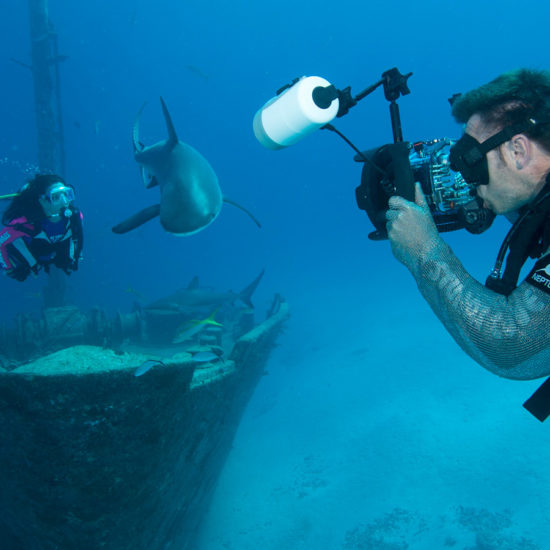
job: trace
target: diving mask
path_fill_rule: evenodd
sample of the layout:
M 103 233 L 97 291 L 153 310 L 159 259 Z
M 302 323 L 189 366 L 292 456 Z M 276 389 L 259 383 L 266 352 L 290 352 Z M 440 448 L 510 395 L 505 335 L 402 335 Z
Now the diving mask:
M 514 136 L 531 130 L 539 124 L 547 124 L 547 121 L 538 122 L 530 117 L 526 122 L 512 125 L 504 128 L 481 143 L 472 136 L 468 134 L 463 135 L 450 150 L 449 158 L 451 169 L 456 172 L 460 172 L 465 181 L 475 186 L 486 185 L 489 183 L 489 174 L 486 154 L 508 141 Z
M 75 199 L 75 194 L 73 189 L 69 187 L 59 184 L 60 185 L 52 186 L 42 197 L 49 202 L 53 207 L 59 206 L 59 207 L 63 206 L 68 205 Z
M 75 194 L 73 188 L 67 186 L 60 182 L 50 186 L 44 194 L 40 196 L 39 201 L 46 216 L 50 218 L 56 218 L 62 214 L 66 217 L 70 217 L 72 213 L 71 209 L 69 207 L 75 198 Z

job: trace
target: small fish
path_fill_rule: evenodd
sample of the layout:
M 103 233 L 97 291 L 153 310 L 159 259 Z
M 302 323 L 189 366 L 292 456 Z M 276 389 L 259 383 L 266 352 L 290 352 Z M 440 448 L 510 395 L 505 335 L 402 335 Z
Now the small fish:
M 148 359 L 139 366 L 134 372 L 134 376 L 137 377 L 141 376 L 147 372 L 153 367 L 159 365 L 165 366 L 165 365 L 162 361 L 153 359 Z
M 130 15 L 129 14 L 128 20 L 131 25 L 135 25 L 135 24 L 137 20 L 137 8 L 134 8 Z
M 214 362 L 220 359 L 220 357 L 214 353 L 210 351 L 204 351 L 196 353 L 191 357 L 194 362 L 201 363 Z
M 191 339 L 197 334 L 206 326 L 199 321 L 191 320 L 193 321 L 187 321 L 180 326 L 177 330 L 175 335 L 172 341 L 173 344 L 181 343 Z
M 125 289 L 125 292 L 132 294 L 138 298 L 140 300 L 146 302 L 147 300 L 147 298 L 142 294 L 138 291 L 132 287 L 129 287 Z
M 57 55 L 57 56 L 49 58 L 48 60 L 48 64 L 51 65 L 60 64 L 58 63 L 63 62 L 70 58 L 69 57 L 68 55 Z
M 185 68 L 190 72 L 207 82 L 209 81 L 209 76 L 202 71 L 201 69 L 196 66 L 192 65 L 185 65 Z
M 224 326 L 213 319 L 219 308 L 216 308 L 207 318 L 200 320 L 190 320 L 186 321 L 177 329 L 174 337 L 171 343 L 180 343 L 190 339 L 208 325 L 218 326 L 219 327 Z

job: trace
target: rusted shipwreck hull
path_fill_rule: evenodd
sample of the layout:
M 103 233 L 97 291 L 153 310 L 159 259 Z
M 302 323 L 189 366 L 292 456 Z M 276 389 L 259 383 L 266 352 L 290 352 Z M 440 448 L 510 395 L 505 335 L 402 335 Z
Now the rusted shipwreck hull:
M 244 409 L 263 372 L 271 350 L 288 314 L 288 305 L 283 301 L 275 313 L 236 341 L 224 361 L 204 365 L 195 363 L 187 352 L 168 357 L 141 377 L 134 376 L 136 367 L 151 355 L 120 353 L 94 346 L 77 346 L 62 350 L 11 371 L 0 372 L 0 423 L 2 430 L 0 449 L 0 538 L 2 550 L 162 550 L 166 549 L 183 550 L 194 548 L 195 535 L 227 455 Z

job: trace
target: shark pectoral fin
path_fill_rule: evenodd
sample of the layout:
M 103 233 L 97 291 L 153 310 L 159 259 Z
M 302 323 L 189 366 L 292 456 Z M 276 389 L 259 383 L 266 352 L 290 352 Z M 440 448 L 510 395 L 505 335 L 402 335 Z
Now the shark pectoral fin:
M 160 204 L 155 204 L 144 209 L 131 216 L 122 222 L 113 227 L 112 231 L 117 234 L 121 234 L 126 233 L 138 227 L 156 217 L 160 214 Z
M 254 222 L 258 227 L 259 228 L 261 228 L 261 225 L 257 218 L 248 210 L 246 208 L 232 200 L 225 197 L 223 197 L 223 202 L 229 204 L 230 204 L 238 208 L 247 214 Z

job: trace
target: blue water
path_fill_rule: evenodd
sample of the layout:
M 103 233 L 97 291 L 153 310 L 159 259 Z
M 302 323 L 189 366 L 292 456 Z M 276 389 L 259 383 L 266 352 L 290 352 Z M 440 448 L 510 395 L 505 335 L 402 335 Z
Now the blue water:
M 75 2 L 50 0 L 50 15 L 58 33 L 61 53 L 69 56 L 61 68 L 67 160 L 66 178 L 75 185 L 87 232 L 83 263 L 69 281 L 69 298 L 79 306 L 128 311 L 134 299 L 128 286 L 153 299 L 185 285 L 194 275 L 219 289 L 242 289 L 264 266 L 267 272 L 254 299 L 259 311 L 265 311 L 274 292 L 281 292 L 290 302 L 293 317 L 246 414 L 204 528 L 199 550 L 265 548 L 365 549 L 412 548 L 549 548 L 543 536 L 550 476 L 546 473 L 549 454 L 544 427 L 519 406 L 535 385 L 503 381 L 483 371 L 459 350 L 421 299 L 409 274 L 392 256 L 387 243 L 369 242 L 370 222 L 355 206 L 354 191 L 361 173 L 350 149 L 332 133 L 319 131 L 293 147 L 279 152 L 266 151 L 256 142 L 251 128 L 253 113 L 284 84 L 302 74 L 323 76 L 340 88 L 350 85 L 355 94 L 378 80 L 382 72 L 394 66 L 414 74 L 408 82 L 412 93 L 400 100 L 404 136 L 408 140 L 461 135 L 450 115 L 447 97 L 483 83 L 506 70 L 522 66 L 547 69 L 547 25 L 550 9 L 545 3 L 529 9 L 507 0 L 494 4 L 476 1 L 298 2 L 134 0 Z M 140 105 L 148 101 L 142 119 L 142 139 L 147 145 L 166 137 L 158 98 L 164 96 L 181 139 L 196 147 L 216 169 L 224 194 L 251 209 L 264 225 L 260 231 L 239 211 L 226 205 L 212 226 L 192 237 L 177 238 L 164 233 L 156 220 L 125 236 L 112 235 L 110 227 L 128 215 L 157 200 L 158 190 L 145 190 L 132 155 L 131 127 Z M 27 2 L 14 0 L 0 4 L 0 68 L 3 82 L 0 109 L 0 193 L 14 192 L 25 180 L 36 161 L 31 73 L 10 58 L 29 64 Z M 335 124 L 363 150 L 392 140 L 387 104 L 379 89 Z M 507 224 L 497 223 L 481 237 L 459 232 L 445 236 L 472 274 L 482 281 L 489 271 Z M 2 321 L 18 312 L 38 312 L 44 276 L 22 285 L 2 277 Z

